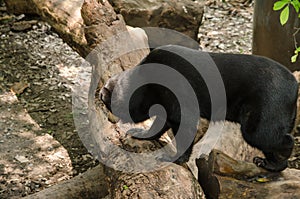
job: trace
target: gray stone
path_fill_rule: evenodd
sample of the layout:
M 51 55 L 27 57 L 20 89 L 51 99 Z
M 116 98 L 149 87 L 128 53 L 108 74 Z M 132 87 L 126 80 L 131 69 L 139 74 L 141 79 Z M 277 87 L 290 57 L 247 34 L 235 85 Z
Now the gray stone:
M 173 29 L 180 32 L 185 34 L 196 40 L 197 38 L 198 31 L 202 18 L 204 10 L 203 11 L 204 4 L 197 1 L 187 0 L 126 0 L 127 1 L 119 0 L 108 0 L 114 8 L 116 12 L 122 14 L 125 20 L 126 24 L 131 26 L 138 27 L 159 27 Z

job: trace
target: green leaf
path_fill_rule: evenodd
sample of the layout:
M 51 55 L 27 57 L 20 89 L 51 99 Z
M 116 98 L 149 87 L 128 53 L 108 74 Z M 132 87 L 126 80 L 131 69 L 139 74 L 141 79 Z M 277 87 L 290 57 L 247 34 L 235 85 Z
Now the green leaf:
M 286 5 L 290 2 L 287 1 L 278 1 L 274 3 L 273 10 L 275 11 L 280 10 Z
M 281 25 L 287 24 L 286 23 L 289 17 L 289 6 L 287 5 L 281 12 L 280 17 L 280 21 Z
M 298 14 L 299 11 L 300 6 L 299 8 L 299 2 L 297 1 L 292 1 L 291 3 L 295 9 Z
M 296 54 L 291 57 L 291 62 L 294 63 L 297 61 L 298 54 Z
M 297 47 L 294 52 L 295 53 L 291 58 L 291 62 L 293 63 L 297 61 L 298 56 L 300 52 L 300 47 Z
M 293 0 L 294 3 L 295 1 L 296 6 L 300 8 L 300 1 L 298 0 Z

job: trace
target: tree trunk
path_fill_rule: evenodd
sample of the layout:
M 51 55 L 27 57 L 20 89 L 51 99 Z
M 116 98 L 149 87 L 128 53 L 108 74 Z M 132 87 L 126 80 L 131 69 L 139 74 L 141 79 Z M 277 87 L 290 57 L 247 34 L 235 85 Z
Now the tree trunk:
M 300 70 L 300 61 L 299 56 L 297 62 L 293 63 L 291 62 L 291 58 L 294 54 L 295 46 L 293 35 L 296 31 L 295 27 L 296 28 L 300 28 L 300 20 L 294 8 L 290 5 L 290 14 L 287 22 L 283 27 L 280 23 L 280 11 L 273 11 L 273 4 L 278 0 L 255 0 L 253 31 L 253 54 L 262 55 L 273 59 L 277 61 L 285 66 L 292 71 Z M 300 40 L 300 33 L 298 33 L 296 37 L 299 46 Z
M 93 45 L 98 44 L 95 49 L 88 58 L 95 66 L 92 77 L 89 92 L 88 104 L 89 110 L 89 130 L 94 140 L 89 140 L 86 142 L 93 142 L 93 146 L 97 146 L 94 152 L 107 165 L 106 174 L 109 180 L 109 190 L 112 198 L 168 198 L 172 199 L 185 197 L 190 198 L 201 198 L 201 190 L 199 184 L 188 170 L 175 164 L 171 164 L 163 168 L 146 173 L 138 172 L 130 172 L 130 169 L 140 164 L 130 157 L 114 148 L 121 148 L 127 150 L 137 150 L 137 152 L 145 152 L 145 150 L 154 149 L 160 146 L 158 141 L 141 141 L 135 140 L 126 135 L 126 132 L 121 132 L 121 128 L 118 127 L 119 123 L 111 123 L 106 120 L 109 114 L 101 104 L 95 104 L 95 94 L 100 80 L 100 86 L 104 84 L 112 75 L 125 69 L 136 65 L 145 55 L 149 51 L 136 49 L 144 49 L 149 46 L 138 39 L 132 40 L 128 34 L 117 34 L 126 30 L 125 24 L 120 16 L 115 14 L 111 9 L 107 10 L 110 6 L 105 7 L 108 1 L 104 4 L 91 0 L 84 3 L 82 9 L 82 16 L 86 25 L 85 34 L 88 44 Z

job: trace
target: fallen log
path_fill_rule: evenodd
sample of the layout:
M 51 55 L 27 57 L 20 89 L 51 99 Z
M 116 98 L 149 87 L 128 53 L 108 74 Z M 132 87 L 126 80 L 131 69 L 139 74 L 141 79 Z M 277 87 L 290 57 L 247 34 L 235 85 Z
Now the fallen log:
M 55 199 L 59 198 L 70 199 L 78 198 L 79 199 L 83 198 L 95 199 L 104 198 L 108 193 L 108 185 L 107 180 L 105 180 L 106 176 L 104 175 L 103 166 L 99 165 L 94 168 L 85 172 L 84 174 L 76 176 L 69 180 L 48 188 L 40 192 L 25 197 L 25 199 Z
M 222 199 L 233 198 L 274 198 L 278 199 L 282 198 L 291 199 L 300 197 L 300 171 L 293 169 L 287 169 L 282 172 L 276 173 L 272 173 L 258 167 L 254 164 L 243 161 L 238 161 L 230 157 L 222 152 L 217 150 L 214 150 L 209 154 L 208 161 L 205 156 L 197 160 L 197 166 L 201 170 L 198 175 L 198 179 L 204 190 L 204 191 L 209 198 L 218 198 Z

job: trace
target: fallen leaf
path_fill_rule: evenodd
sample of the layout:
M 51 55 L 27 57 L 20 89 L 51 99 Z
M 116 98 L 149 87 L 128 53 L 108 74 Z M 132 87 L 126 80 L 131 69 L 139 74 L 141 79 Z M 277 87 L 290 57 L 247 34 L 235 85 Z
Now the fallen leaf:
M 263 177 L 261 178 L 257 178 L 256 181 L 262 183 L 268 182 L 271 181 L 267 178 Z
M 18 95 L 24 92 L 24 90 L 30 86 L 30 84 L 28 83 L 22 82 L 18 82 L 16 83 L 11 87 L 11 91 L 15 94 Z

